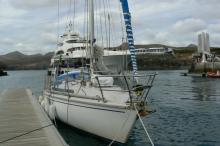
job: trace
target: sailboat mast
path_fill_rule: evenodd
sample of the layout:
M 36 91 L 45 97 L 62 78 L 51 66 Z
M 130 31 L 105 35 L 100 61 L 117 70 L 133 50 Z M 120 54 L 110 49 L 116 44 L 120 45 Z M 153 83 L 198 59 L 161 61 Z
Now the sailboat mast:
M 89 50 L 90 54 L 90 68 L 93 73 L 93 68 L 94 52 L 94 45 L 93 47 L 94 43 L 94 1 L 92 0 L 88 0 L 89 16 L 89 32 L 90 48 Z

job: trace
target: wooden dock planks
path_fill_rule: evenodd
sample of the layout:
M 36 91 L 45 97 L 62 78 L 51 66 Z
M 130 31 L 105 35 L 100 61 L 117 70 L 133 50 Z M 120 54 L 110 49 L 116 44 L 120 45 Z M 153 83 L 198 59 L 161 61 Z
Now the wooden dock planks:
M 67 145 L 54 126 L 48 117 L 45 113 L 32 95 L 31 91 L 27 89 L 18 89 L 5 91 L 0 94 L 0 146 L 62 146 Z M 11 139 L 13 137 L 17 138 Z

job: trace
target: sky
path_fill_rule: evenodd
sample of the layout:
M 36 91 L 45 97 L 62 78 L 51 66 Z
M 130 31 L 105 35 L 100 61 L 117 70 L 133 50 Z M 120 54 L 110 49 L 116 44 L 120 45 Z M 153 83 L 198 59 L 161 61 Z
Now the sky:
M 85 0 L 0 0 L 0 55 L 15 51 L 19 51 L 25 54 L 32 54 L 39 53 L 43 54 L 55 50 L 58 36 L 64 33 L 66 27 L 71 20 L 74 25 L 74 30 L 81 35 L 85 34 L 86 25 L 85 24 Z M 220 4 L 219 0 L 128 0 L 131 14 L 135 44 L 161 43 L 166 45 L 181 46 L 186 46 L 190 44 L 197 44 L 197 34 L 204 31 L 210 33 L 210 42 L 211 46 L 220 46 Z M 114 42 L 119 45 L 124 34 L 122 32 L 123 28 L 121 25 L 121 12 L 119 0 L 95 0 L 96 37 L 98 41 L 105 37 L 105 34 L 99 33 L 105 28 L 105 20 L 111 23 L 111 42 Z M 111 15 L 109 21 L 103 18 L 106 16 L 105 11 Z M 58 2 L 59 4 L 59 11 L 58 8 Z

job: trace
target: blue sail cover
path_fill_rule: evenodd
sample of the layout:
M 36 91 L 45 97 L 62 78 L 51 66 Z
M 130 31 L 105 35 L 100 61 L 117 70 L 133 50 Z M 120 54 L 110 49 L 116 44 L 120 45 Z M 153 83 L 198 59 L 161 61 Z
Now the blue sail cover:
M 131 16 L 129 10 L 128 1 L 126 0 L 120 0 L 122 7 L 123 13 L 126 29 L 128 44 L 129 50 L 131 55 L 131 59 L 133 71 L 134 74 L 136 74 L 138 69 L 137 67 L 136 56 L 136 52 L 134 44 L 133 34 L 132 29 L 131 20 Z
M 68 72 L 58 76 L 57 79 L 57 81 L 62 81 L 66 79 L 67 78 L 72 79 L 76 79 L 80 77 L 80 75 L 83 75 L 84 80 L 88 80 L 89 78 L 89 73 L 85 71 L 81 72 L 82 71 L 72 71 Z
M 65 80 L 65 78 L 68 78 L 75 79 L 80 76 L 80 71 L 70 71 L 72 72 L 65 73 L 57 77 L 57 79 L 58 81 Z

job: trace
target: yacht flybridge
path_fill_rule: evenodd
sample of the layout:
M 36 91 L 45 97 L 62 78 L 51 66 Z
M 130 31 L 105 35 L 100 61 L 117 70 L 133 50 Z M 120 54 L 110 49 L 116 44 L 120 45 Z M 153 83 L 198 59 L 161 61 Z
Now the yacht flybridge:
M 50 67 L 50 71 L 54 71 L 54 67 L 57 64 L 61 63 L 62 68 L 59 70 L 62 72 L 67 72 L 71 70 L 75 67 L 78 67 L 82 66 L 81 62 L 82 63 L 89 63 L 85 61 L 88 60 L 89 56 L 89 41 L 86 40 L 86 38 L 82 38 L 79 34 L 74 32 L 72 29 L 72 24 L 70 23 L 67 27 L 67 28 L 66 32 L 62 35 L 60 36 L 58 44 L 57 43 L 58 47 L 54 54 L 53 58 L 52 58 Z M 111 50 L 99 48 L 95 48 L 96 53 L 100 58 L 102 55 L 102 60 L 106 67 L 115 72 L 120 72 L 126 68 L 125 66 L 127 65 L 131 58 L 127 55 L 130 55 L 130 51 L 129 53 L 128 50 L 124 51 L 120 50 Z M 75 66 L 74 65 L 75 62 Z
M 59 58 L 61 54 L 63 58 L 84 58 L 88 57 L 87 55 L 86 48 L 88 47 L 89 43 L 85 38 L 80 37 L 80 35 L 76 33 L 75 33 L 71 30 L 67 31 L 67 32 L 60 36 L 60 41 L 58 44 L 58 49 L 56 50 L 54 55 Z M 103 55 L 104 57 L 111 56 L 120 56 L 125 55 L 125 53 L 129 54 L 129 52 L 121 51 L 116 51 L 104 49 L 103 51 Z
M 63 40 L 60 44 L 60 48 L 55 53 L 55 55 L 51 62 L 53 67 L 53 72 L 48 77 L 43 95 L 43 97 L 38 98 L 42 106 L 52 119 L 58 119 L 70 125 L 79 129 L 104 138 L 122 143 L 126 142 L 131 131 L 137 119 L 138 115 L 146 116 L 149 112 L 147 97 L 155 78 L 156 74 L 139 74 L 137 70 L 137 66 L 135 52 L 130 16 L 127 0 L 120 0 L 124 16 L 127 37 L 132 65 L 132 73 L 122 72 L 118 74 L 111 70 L 105 65 L 104 58 L 103 48 L 96 44 L 94 32 L 94 7 L 93 0 L 88 0 L 87 2 L 89 19 L 88 23 L 89 29 L 89 34 L 87 39 L 80 38 L 77 34 L 71 32 L 67 33 L 62 36 Z M 63 68 L 69 69 L 65 71 L 62 71 Z

